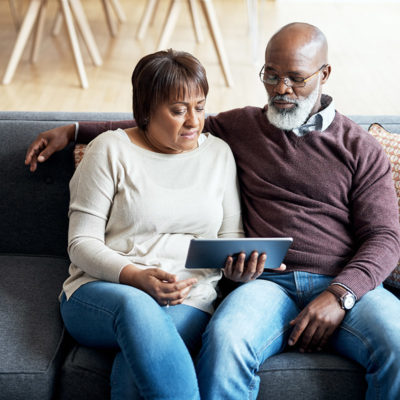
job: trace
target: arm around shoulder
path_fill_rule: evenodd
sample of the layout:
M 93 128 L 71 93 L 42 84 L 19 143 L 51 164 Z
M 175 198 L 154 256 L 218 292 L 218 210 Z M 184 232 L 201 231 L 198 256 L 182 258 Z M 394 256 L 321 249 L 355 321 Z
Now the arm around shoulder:
M 65 148 L 69 142 L 74 141 L 75 137 L 76 125 L 75 123 L 69 125 L 57 127 L 47 131 L 41 132 L 28 148 L 25 159 L 25 165 L 30 165 L 30 171 L 33 172 L 37 169 L 37 163 L 46 161 L 52 154 Z

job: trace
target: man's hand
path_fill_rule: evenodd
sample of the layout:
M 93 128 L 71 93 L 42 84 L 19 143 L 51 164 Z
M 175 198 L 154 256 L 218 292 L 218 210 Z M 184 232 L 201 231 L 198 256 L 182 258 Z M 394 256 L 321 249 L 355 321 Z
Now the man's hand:
M 327 291 L 324 291 L 304 308 L 296 318 L 289 323 L 294 327 L 289 339 L 288 345 L 293 346 L 298 342 L 300 352 L 312 351 L 315 350 L 320 351 L 326 344 L 329 338 L 340 324 L 345 316 L 345 310 L 342 309 L 335 295 Z
M 187 296 L 191 288 L 198 280 L 194 278 L 189 278 L 184 280 L 178 281 L 176 275 L 171 274 L 158 268 L 150 268 L 142 270 L 131 265 L 126 265 L 120 273 L 120 283 L 126 284 L 137 288 L 147 293 L 155 299 L 161 306 L 181 304 Z
M 25 161 L 25 165 L 30 165 L 30 171 L 33 172 L 37 169 L 37 162 L 44 162 L 55 152 L 64 149 L 68 144 L 70 142 L 74 140 L 75 132 L 75 124 L 65 126 L 57 127 L 39 134 L 36 139 L 32 142 L 27 151 Z
M 267 257 L 265 253 L 262 253 L 260 256 L 257 251 L 253 251 L 247 263 L 245 263 L 246 254 L 244 252 L 239 254 L 235 263 L 233 257 L 229 256 L 226 261 L 224 269 L 224 275 L 229 279 L 236 282 L 248 282 L 255 279 L 261 275 L 264 271 L 265 262 Z M 282 265 L 274 271 L 283 271 L 287 268 L 284 264 L 280 264 Z

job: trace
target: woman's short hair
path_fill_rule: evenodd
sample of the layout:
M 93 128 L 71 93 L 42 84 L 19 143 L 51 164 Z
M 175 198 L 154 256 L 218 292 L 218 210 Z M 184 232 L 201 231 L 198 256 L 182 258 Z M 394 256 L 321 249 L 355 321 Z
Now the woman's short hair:
M 145 132 L 152 112 L 157 106 L 169 101 L 181 99 L 188 95 L 200 93 L 206 97 L 208 93 L 208 83 L 205 70 L 199 60 L 192 55 L 186 52 L 169 49 L 166 51 L 161 51 L 145 56 L 139 61 L 134 70 L 131 78 L 133 93 L 132 98 L 133 114 L 139 128 Z

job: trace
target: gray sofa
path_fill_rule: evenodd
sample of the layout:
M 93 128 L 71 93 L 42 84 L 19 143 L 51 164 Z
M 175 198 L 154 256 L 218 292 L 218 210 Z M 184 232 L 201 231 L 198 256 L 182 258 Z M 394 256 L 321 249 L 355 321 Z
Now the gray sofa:
M 73 172 L 73 145 L 58 153 L 32 174 L 24 164 L 25 150 L 38 133 L 53 127 L 80 120 L 110 120 L 129 119 L 131 115 L 120 113 L 64 113 L 0 112 L 1 165 L 0 172 L 0 272 L 0 400 L 44 400 L 48 399 L 77 400 L 98 400 L 110 398 L 109 375 L 114 355 L 113 351 L 99 350 L 79 346 L 66 333 L 59 315 L 58 296 L 63 281 L 66 277 L 69 263 L 66 251 L 68 222 L 67 213 L 69 194 L 68 184 Z M 363 399 L 365 391 L 364 371 L 361 367 L 350 361 L 333 354 L 300 354 L 296 352 L 285 352 L 268 360 L 261 369 L 261 390 L 258 399 L 352 399 Z M 379 122 L 389 131 L 400 132 L 400 116 L 364 116 L 353 118 L 367 128 L 371 122 Z

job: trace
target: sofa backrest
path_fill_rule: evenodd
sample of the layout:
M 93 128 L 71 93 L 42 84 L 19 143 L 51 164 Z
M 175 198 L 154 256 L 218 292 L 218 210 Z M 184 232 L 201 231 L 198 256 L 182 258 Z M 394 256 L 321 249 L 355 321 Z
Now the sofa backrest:
M 67 256 L 67 244 L 69 189 L 69 181 L 74 171 L 73 162 L 73 145 L 51 157 L 49 161 L 39 165 L 37 171 L 32 174 L 24 163 L 25 154 L 29 145 L 40 132 L 76 121 L 125 120 L 132 118 L 130 113 L 101 113 L 25 112 L 0 112 L 0 219 L 0 253 L 8 253 Z M 366 129 L 372 122 L 379 122 L 390 131 L 400 133 L 400 116 L 353 116 L 352 118 Z
M 24 161 L 27 148 L 40 132 L 62 125 L 81 120 L 99 119 L 100 115 L 96 113 L 48 113 L 26 112 L 0 112 L 0 253 L 67 256 L 67 243 L 69 192 L 69 181 L 74 171 L 73 162 L 73 144 L 63 151 L 57 153 L 46 162 L 39 165 L 35 173 L 31 173 L 28 167 L 24 165 Z M 129 119 L 131 114 L 117 114 L 100 114 L 103 119 Z

